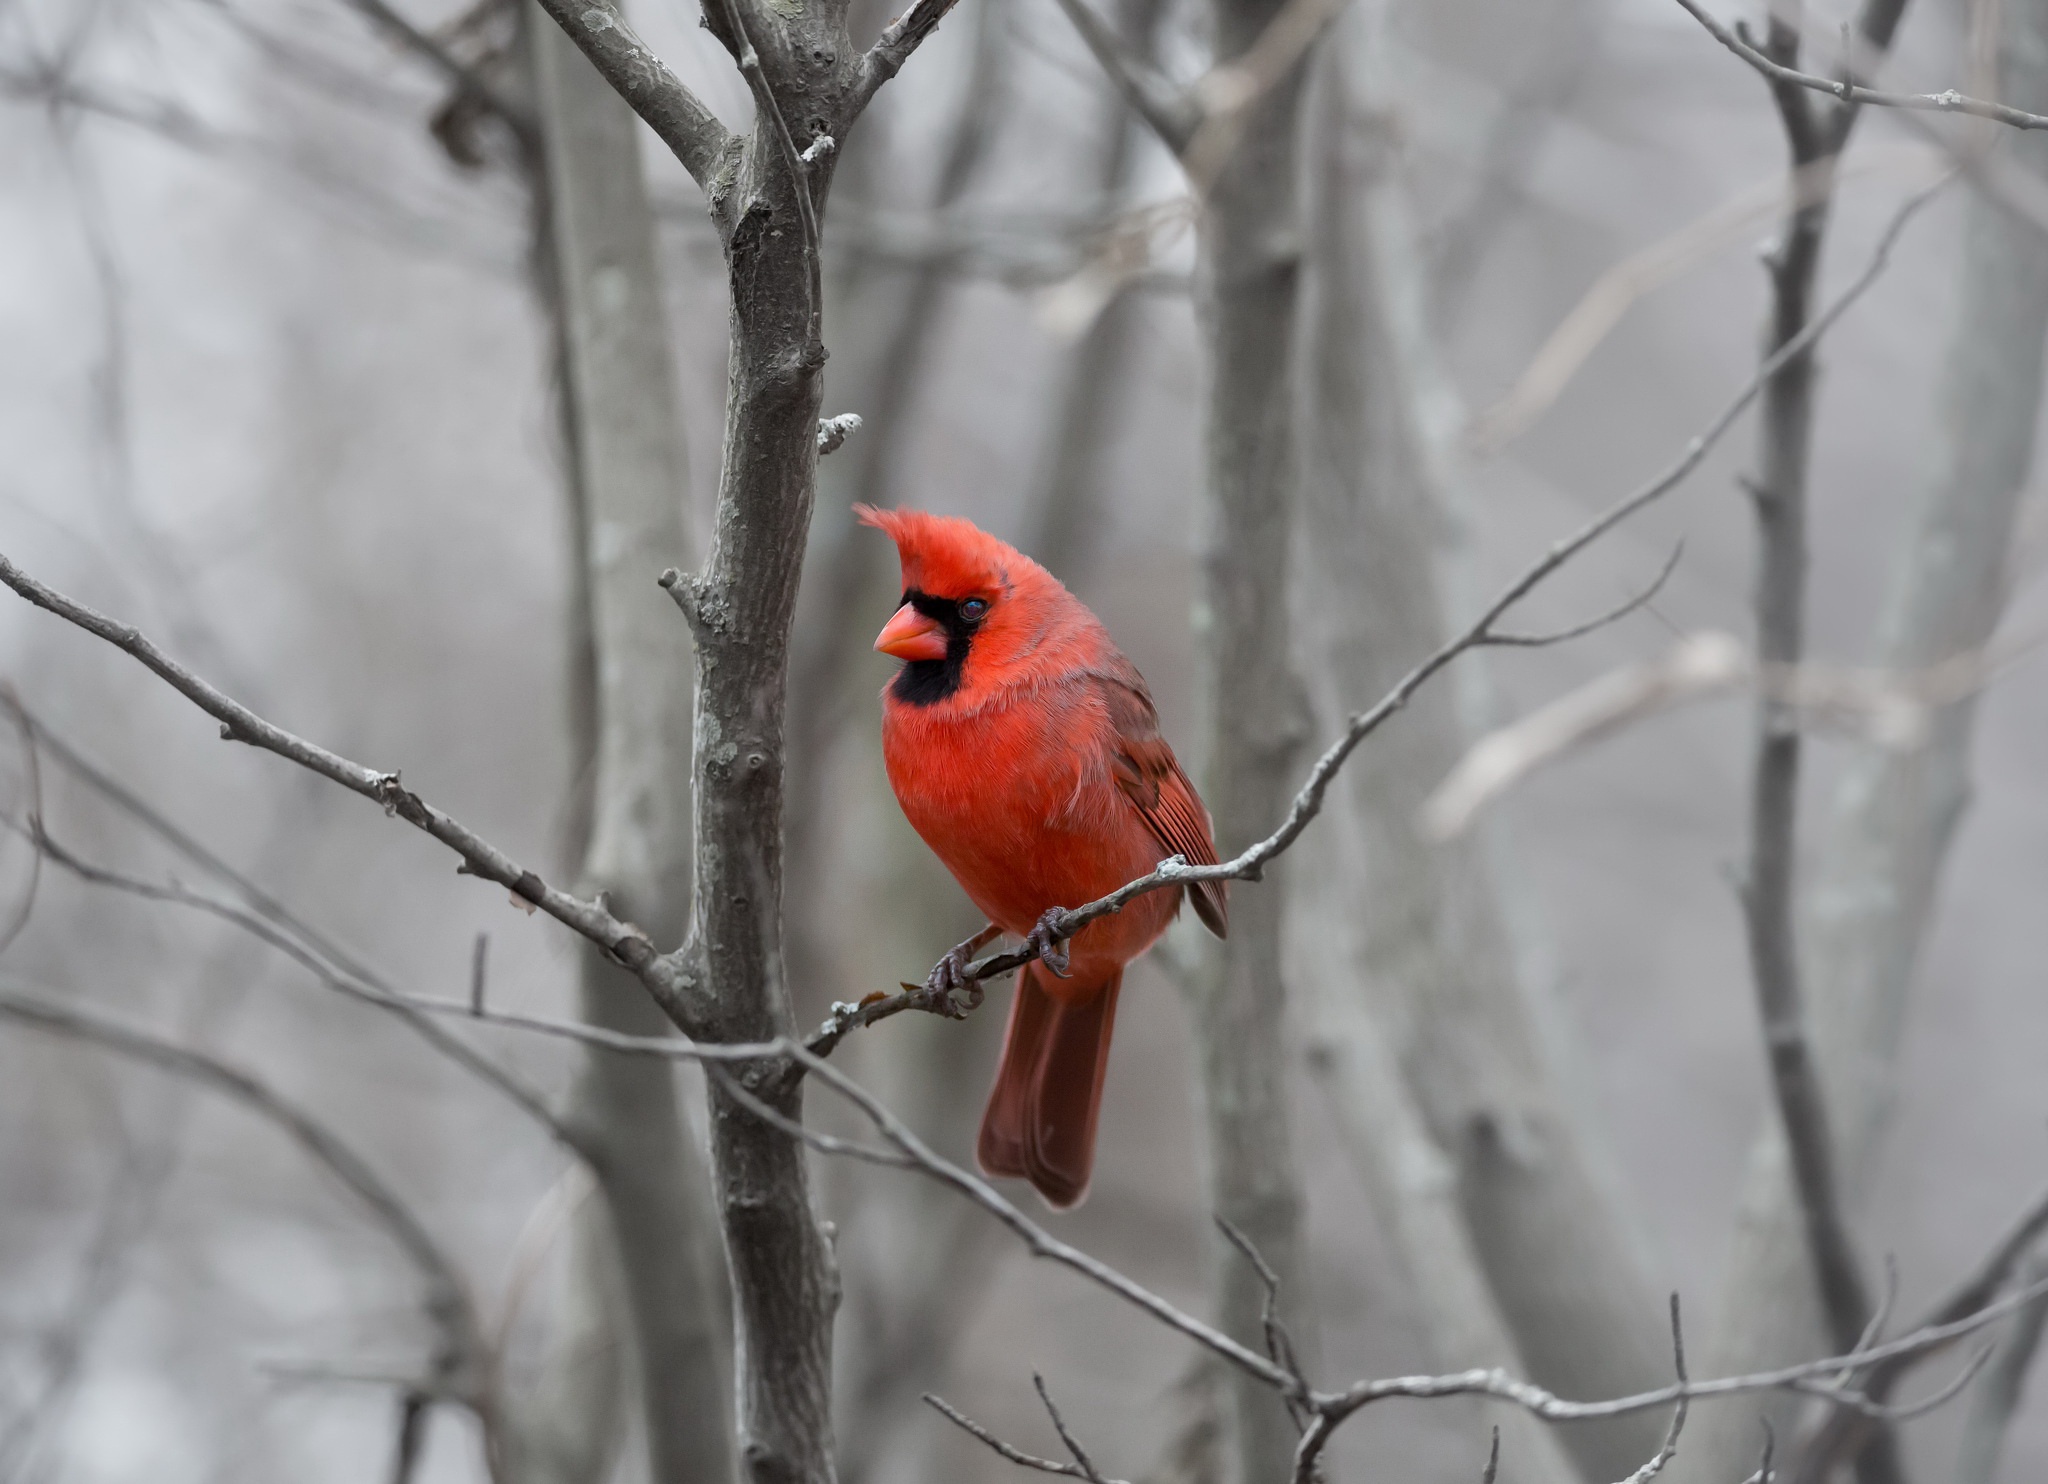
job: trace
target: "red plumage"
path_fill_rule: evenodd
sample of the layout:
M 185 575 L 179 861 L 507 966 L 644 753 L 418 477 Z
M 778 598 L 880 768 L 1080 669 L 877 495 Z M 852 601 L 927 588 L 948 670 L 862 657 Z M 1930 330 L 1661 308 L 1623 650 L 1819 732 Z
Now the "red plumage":
M 858 506 L 859 519 L 895 540 L 902 565 L 904 602 L 875 646 L 908 661 L 883 693 L 883 755 L 892 786 L 909 821 L 993 924 L 1022 938 L 1052 906 L 1074 907 L 1096 899 L 1176 853 L 1199 865 L 1217 860 L 1207 812 L 1158 729 L 1156 712 L 1143 680 L 1092 613 L 1036 562 L 960 518 Z M 989 1174 L 1025 1177 L 1056 1207 L 1078 1204 L 1088 1186 L 1103 1079 L 1123 967 L 1153 944 L 1179 910 L 1181 891 L 1152 892 L 1082 930 L 1069 944 L 1069 978 L 1033 962 L 1020 975 L 996 1080 L 981 1127 L 978 1157 Z M 1218 881 L 1191 889 L 1198 916 L 1220 937 L 1226 926 L 1225 887 Z

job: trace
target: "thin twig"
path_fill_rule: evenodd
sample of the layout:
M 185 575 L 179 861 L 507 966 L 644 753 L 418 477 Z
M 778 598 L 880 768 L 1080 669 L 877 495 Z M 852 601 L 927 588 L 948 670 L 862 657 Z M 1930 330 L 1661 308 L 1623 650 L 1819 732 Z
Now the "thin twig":
M 152 901 L 181 906 L 216 917 L 292 959 L 330 989 L 400 1016 L 432 1048 L 501 1093 L 572 1152 L 583 1153 L 576 1132 L 556 1116 L 543 1094 L 460 1038 L 443 1030 L 408 998 L 358 967 L 346 969 L 265 917 L 176 884 L 162 885 L 89 864 L 52 839 L 39 821 L 31 822 L 38 847 L 52 863 L 87 883 Z M 474 992 L 464 1008 L 474 1019 L 487 1017 Z
M 1547 647 L 1583 637 L 1615 623 L 1644 607 L 1659 594 L 1675 571 L 1684 551 L 1684 539 L 1680 538 L 1675 544 L 1671 554 L 1654 579 L 1645 587 L 1615 607 L 1593 618 L 1564 629 L 1540 633 L 1523 634 L 1510 632 L 1495 633 L 1487 640 L 1490 645 L 1500 647 Z
M 1828 95 L 1845 105 L 1887 107 L 1911 111 L 1961 114 L 1990 120 L 2021 130 L 2048 129 L 2048 116 L 1961 94 L 1953 89 L 1937 93 L 1919 94 L 1873 89 L 1855 82 L 1851 76 L 1827 77 L 1802 71 L 1776 61 L 1711 16 L 1696 0 L 1676 0 L 1711 36 L 1770 81 Z
M 1033 1377 L 1034 1386 L 1059 1436 L 1073 1458 L 1083 1477 L 1093 1484 L 1107 1484 L 1092 1460 L 1069 1429 L 1051 1397 L 1042 1375 L 1034 1370 Z
M 937 1412 L 1009 1462 L 1041 1472 L 1072 1478 L 1095 1480 L 1095 1484 L 1125 1484 L 1125 1480 L 1103 1480 L 1099 1475 L 1086 1474 L 1077 1466 L 1024 1453 L 997 1437 L 985 1427 L 966 1416 L 936 1394 L 924 1393 L 922 1399 Z
M 585 901 L 553 887 L 463 825 L 403 787 L 399 773 L 372 770 L 272 724 L 169 657 L 137 629 L 119 623 L 43 585 L 0 554 L 0 580 L 26 599 L 127 653 L 221 723 L 221 737 L 270 751 L 370 800 L 454 850 L 463 859 L 460 871 L 495 882 L 585 936 L 646 979 L 662 980 L 674 992 L 681 992 L 686 977 L 679 962 L 663 959 L 641 930 L 616 918 L 599 902 Z

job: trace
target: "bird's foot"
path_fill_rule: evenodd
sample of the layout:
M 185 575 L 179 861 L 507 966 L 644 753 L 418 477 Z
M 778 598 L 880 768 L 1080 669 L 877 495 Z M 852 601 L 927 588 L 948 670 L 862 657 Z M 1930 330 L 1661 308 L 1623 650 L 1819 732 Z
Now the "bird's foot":
M 934 1010 L 950 1018 L 961 1019 L 982 1005 L 986 992 L 979 980 L 968 978 L 966 972 L 977 953 L 998 935 L 1000 930 L 990 927 L 955 946 L 937 962 L 926 979 L 925 992 L 932 999 Z
M 1026 939 L 1026 946 L 1036 951 L 1040 959 L 1055 976 L 1062 978 L 1070 977 L 1069 953 L 1059 931 L 1065 910 L 1054 906 L 1044 913 Z

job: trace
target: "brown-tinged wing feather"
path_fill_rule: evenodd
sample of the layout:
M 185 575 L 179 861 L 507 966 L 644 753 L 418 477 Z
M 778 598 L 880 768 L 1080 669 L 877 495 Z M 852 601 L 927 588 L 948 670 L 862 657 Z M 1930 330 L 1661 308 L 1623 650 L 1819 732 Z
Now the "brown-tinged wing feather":
M 1208 812 L 1159 730 L 1156 711 L 1142 677 L 1120 654 L 1109 672 L 1099 676 L 1113 731 L 1112 768 L 1118 784 L 1167 853 L 1182 855 L 1192 866 L 1218 863 Z M 1197 882 L 1187 890 L 1199 919 L 1219 938 L 1227 935 L 1227 882 Z

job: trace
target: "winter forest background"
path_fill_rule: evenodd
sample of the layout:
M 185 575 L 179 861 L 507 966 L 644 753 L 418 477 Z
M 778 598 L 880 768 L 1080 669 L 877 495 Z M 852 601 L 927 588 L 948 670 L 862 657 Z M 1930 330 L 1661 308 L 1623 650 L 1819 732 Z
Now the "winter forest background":
M 434 1337 L 416 1269 L 317 1159 L 217 1088 L 0 1016 L 0 1481 L 684 1480 L 732 1473 L 679 1459 L 630 1316 L 672 1302 L 732 1367 L 697 1067 L 642 1080 L 608 1115 L 684 1129 L 645 1157 L 674 1200 L 653 1248 L 698 1276 L 661 1298 L 619 1265 L 591 1178 L 539 1122 L 383 1008 L 334 992 L 335 975 L 557 1019 L 581 1015 L 575 939 L 360 798 L 245 746 L 99 639 L 0 594 L 2 991 L 72 1004 L 255 1073 L 356 1150 L 459 1271 L 488 1344 L 488 1406 L 420 1391 Z M 0 552 L 41 581 L 129 624 L 258 713 L 415 788 L 520 860 L 573 886 L 590 823 L 590 732 L 577 707 L 581 551 L 565 456 L 533 192 L 516 143 L 432 53 L 531 103 L 528 47 L 561 43 L 539 10 L 380 0 L 0 0 Z M 1500 1364 L 1585 1400 L 1666 1383 L 1665 1294 L 1682 1295 L 1695 1377 L 1829 1355 L 1792 1227 L 1737 882 L 1748 858 L 1757 688 L 1734 682 L 1570 745 L 1441 845 L 1417 836 L 1417 811 L 1479 737 L 1700 632 L 1755 635 L 1754 411 L 1685 480 L 1535 592 L 1515 627 L 1567 626 L 1627 601 L 1680 555 L 1650 601 L 1572 642 L 1464 656 L 1365 745 L 1267 891 L 1285 890 L 1286 1096 L 1302 1222 L 1284 1305 L 1319 1382 Z M 1288 387 L 1299 466 L 1282 599 L 1311 720 L 1286 777 L 1554 540 L 1669 465 L 1756 371 L 1787 169 L 1780 119 L 1760 78 L 1674 0 L 1352 0 L 1308 43 L 1298 132 L 1304 284 Z M 1819 343 L 1806 653 L 1848 700 L 1802 705 L 1798 925 L 1856 1251 L 1873 1291 L 1895 1270 L 1894 1335 L 1980 1261 L 2048 1168 L 2044 626 L 2048 509 L 2028 468 L 2048 291 L 2041 138 L 1981 121 L 1866 108 L 1846 149 L 1820 276 L 1821 302 L 1853 284 L 1906 203 L 1958 159 L 1974 163 L 1905 224 L 1881 275 Z M 793 641 L 784 956 L 796 1027 L 924 971 L 979 921 L 898 814 L 878 761 L 875 632 L 895 604 L 894 558 L 845 514 L 856 498 L 960 513 L 1047 559 L 1137 660 L 1197 780 L 1215 712 L 1204 604 L 1206 361 L 1188 174 L 1121 100 L 1055 0 L 962 0 L 843 141 L 824 234 L 824 412 L 864 422 L 823 461 Z M 1031 1382 L 1038 1371 L 1104 1478 L 1260 1478 L 1246 1404 L 1197 1350 L 916 1175 L 811 1155 L 844 1289 L 833 1340 L 833 1456 L 849 1484 L 962 1484 L 1019 1472 L 919 1400 L 929 1390 L 1028 1453 L 1068 1459 Z M 1177 931 L 1128 982 L 1090 1202 L 1032 1218 L 1195 1314 L 1213 1313 L 1222 1281 L 1193 1002 L 1199 944 Z M 689 632 L 654 580 L 710 546 L 727 383 L 727 280 L 699 187 L 643 128 L 684 522 L 678 549 L 626 553 L 685 688 Z M 1375 1402 L 1330 1443 L 1330 1479 L 1476 1481 L 1502 1422 L 1501 1480 L 1619 1479 L 1655 1450 L 1667 1414 L 1548 1432 L 1508 1408 L 1460 1400 Z M 909 1014 L 851 1034 L 834 1060 L 946 1154 L 966 1159 L 999 1032 L 1002 992 L 965 1023 Z M 2048 4 L 1922 0 L 1906 10 L 1881 85 L 2048 106 Z M 2023 1394 L 1993 1475 L 1956 1461 L 1997 1429 L 1992 1383 L 2027 1374 L 2008 1341 L 1952 1402 L 1900 1428 L 1903 1478 L 2022 1481 L 2048 1471 L 2048 1410 Z M 688 0 L 636 0 L 639 34 L 733 128 L 751 115 L 748 86 Z M 592 1117 L 586 1052 L 561 1038 L 440 1021 L 542 1094 Z M 1209 65 L 1216 21 L 1194 0 L 1106 0 L 1100 13 L 1181 82 Z M 1762 1441 L 1755 1398 L 1696 1406 L 1667 1479 L 1740 1484 Z M 1613 310 L 1534 396 L 1531 362 L 1584 302 Z M 1849 8 L 1814 0 L 1804 65 L 1832 69 Z M 1969 1355 L 1960 1349 L 1906 1381 L 1902 1398 L 1932 1393 Z M 814 1128 L 872 1132 L 813 1087 Z M 862 45 L 891 17 L 857 0 L 849 23 Z M 1457 1267 L 1427 1232 L 1456 1229 L 1478 1268 Z M 1945 787 L 1970 800 L 1944 850 Z M 1781 1442 L 1813 1424 L 1776 1398 Z M 648 764 L 688 792 L 686 754 Z

